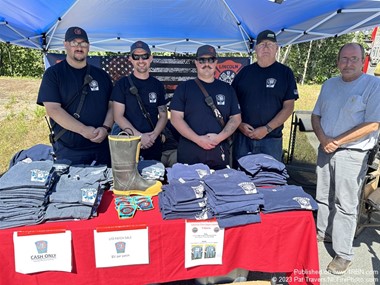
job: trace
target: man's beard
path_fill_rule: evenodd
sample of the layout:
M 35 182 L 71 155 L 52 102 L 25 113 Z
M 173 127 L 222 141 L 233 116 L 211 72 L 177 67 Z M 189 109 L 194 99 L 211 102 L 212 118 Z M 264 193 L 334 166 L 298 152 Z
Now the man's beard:
M 78 58 L 74 55 L 73 59 L 78 62 L 82 62 L 86 60 L 86 57 Z
M 86 58 L 85 53 L 81 52 L 74 52 L 73 57 L 74 60 L 78 62 L 82 62 L 86 60 Z

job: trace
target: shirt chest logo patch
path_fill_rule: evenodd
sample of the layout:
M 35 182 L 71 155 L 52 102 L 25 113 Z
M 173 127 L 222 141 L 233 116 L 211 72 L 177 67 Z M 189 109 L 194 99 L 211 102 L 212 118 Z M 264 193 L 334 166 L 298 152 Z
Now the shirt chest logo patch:
M 96 80 L 92 80 L 89 84 L 91 92 L 92 91 L 99 91 L 99 86 L 97 81 Z
M 216 95 L 217 106 L 218 105 L 225 105 L 225 95 L 221 94 L 220 94 Z
M 256 194 L 257 192 L 256 186 L 255 186 L 253 182 L 241 182 L 243 183 L 239 183 L 238 186 L 242 188 L 241 189 L 246 193 L 244 194 Z
M 157 94 L 155 92 L 151 92 L 150 94 L 149 92 L 149 102 L 152 103 L 156 103 L 157 101 Z
M 274 78 L 268 78 L 266 81 L 266 88 L 274 88 L 277 80 Z
M 310 201 L 310 199 L 305 197 L 294 197 L 293 200 L 297 202 L 298 202 L 298 203 L 302 209 L 307 209 L 311 210 L 312 208 Z

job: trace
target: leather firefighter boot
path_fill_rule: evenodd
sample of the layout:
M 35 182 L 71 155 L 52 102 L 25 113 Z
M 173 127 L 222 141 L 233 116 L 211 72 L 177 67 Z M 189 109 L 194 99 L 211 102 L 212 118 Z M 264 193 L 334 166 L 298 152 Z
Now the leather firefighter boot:
M 139 157 L 141 137 L 137 136 L 119 135 L 108 135 L 113 175 L 113 192 L 118 195 L 134 195 L 156 196 L 161 190 L 161 182 L 153 180 L 147 180 L 141 177 L 137 169 L 137 165 Z

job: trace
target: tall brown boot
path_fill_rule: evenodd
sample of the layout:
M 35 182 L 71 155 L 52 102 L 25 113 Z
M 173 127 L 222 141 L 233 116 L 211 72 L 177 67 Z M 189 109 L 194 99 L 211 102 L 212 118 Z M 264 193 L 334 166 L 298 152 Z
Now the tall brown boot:
M 113 179 L 114 180 L 113 187 L 113 192 L 118 195 L 130 195 L 137 194 L 135 195 L 156 196 L 161 190 L 161 182 L 153 180 L 147 180 L 141 177 L 137 169 L 137 165 L 139 157 L 141 137 L 137 136 L 119 135 L 108 135 L 111 156 Z

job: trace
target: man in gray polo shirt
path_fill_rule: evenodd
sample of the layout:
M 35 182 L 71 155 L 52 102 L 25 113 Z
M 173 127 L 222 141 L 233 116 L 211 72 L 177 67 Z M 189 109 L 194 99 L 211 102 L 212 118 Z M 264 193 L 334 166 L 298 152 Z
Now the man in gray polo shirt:
M 362 69 L 364 61 L 364 50 L 362 46 L 356 43 L 348 43 L 341 48 L 338 55 L 337 65 L 341 75 L 327 80 L 323 85 L 318 99 L 312 113 L 312 123 L 313 129 L 320 142 L 317 163 L 317 190 L 316 199 L 319 207 L 317 219 L 318 241 L 331 242 L 336 255 L 327 268 L 330 273 L 338 275 L 344 274 L 352 263 L 353 255 L 352 245 L 356 228 L 360 190 L 367 170 L 368 151 L 373 148 L 378 139 L 380 116 L 380 79 L 363 73 Z

